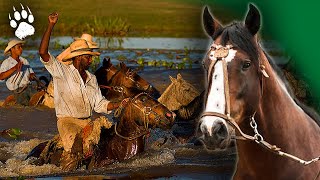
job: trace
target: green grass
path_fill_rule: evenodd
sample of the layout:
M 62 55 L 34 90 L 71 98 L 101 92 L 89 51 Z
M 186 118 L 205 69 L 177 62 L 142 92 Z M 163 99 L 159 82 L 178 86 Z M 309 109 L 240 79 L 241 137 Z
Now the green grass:
M 118 35 L 122 36 L 159 37 L 206 37 L 202 29 L 201 20 L 202 10 L 205 3 L 200 0 L 139 0 L 135 1 L 129 0 L 123 0 L 119 1 L 113 0 L 70 0 L 66 1 L 58 0 L 30 0 L 22 3 L 29 6 L 35 17 L 34 25 L 36 30 L 35 37 L 41 37 L 47 25 L 47 17 L 51 12 L 56 11 L 59 13 L 59 20 L 54 30 L 53 36 L 78 36 L 84 32 L 90 33 L 96 36 L 103 36 Z M 14 31 L 9 25 L 8 14 L 11 13 L 13 4 L 19 11 L 21 8 L 19 4 L 22 1 L 14 0 L 0 0 L 0 19 L 1 37 L 8 36 L 10 37 L 14 35 Z M 221 8 L 215 6 L 215 12 L 219 11 L 223 12 Z M 224 13 L 229 15 L 222 18 L 224 19 L 231 15 Z

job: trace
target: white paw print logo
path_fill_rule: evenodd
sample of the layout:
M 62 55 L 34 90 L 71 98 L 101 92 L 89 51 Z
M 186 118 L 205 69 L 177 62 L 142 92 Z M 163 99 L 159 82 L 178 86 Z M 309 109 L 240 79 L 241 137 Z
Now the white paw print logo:
M 16 11 L 15 7 L 13 5 L 14 15 L 12 19 L 10 13 L 9 15 L 10 25 L 12 28 L 16 28 L 15 34 L 18 38 L 22 40 L 23 39 L 27 36 L 33 35 L 35 31 L 34 27 L 31 25 L 34 21 L 34 17 L 28 6 L 27 7 L 28 12 L 25 10 L 22 4 L 20 4 L 22 9 L 21 12 Z

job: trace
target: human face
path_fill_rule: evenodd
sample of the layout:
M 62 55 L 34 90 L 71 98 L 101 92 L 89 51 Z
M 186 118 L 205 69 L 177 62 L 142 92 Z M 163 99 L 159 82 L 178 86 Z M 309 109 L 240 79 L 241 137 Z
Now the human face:
M 23 45 L 21 43 L 16 45 L 10 49 L 12 57 L 13 56 L 20 56 L 22 54 L 23 50 Z
M 84 68 L 82 69 L 88 70 L 92 62 L 92 55 L 81 55 L 81 60 L 80 65 Z

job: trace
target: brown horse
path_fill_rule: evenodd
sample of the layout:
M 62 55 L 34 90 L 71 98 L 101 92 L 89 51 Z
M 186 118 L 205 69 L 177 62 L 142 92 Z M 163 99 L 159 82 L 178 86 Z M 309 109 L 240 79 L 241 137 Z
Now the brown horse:
M 320 167 L 319 162 L 304 166 L 295 161 L 279 151 L 277 147 L 271 146 L 267 142 L 277 145 L 283 152 L 287 152 L 300 158 L 309 160 L 320 154 L 320 128 L 305 108 L 297 104 L 296 100 L 291 96 L 284 82 L 275 71 L 274 66 L 258 42 L 257 33 L 260 27 L 260 14 L 257 8 L 251 4 L 244 23 L 236 23 L 223 27 L 212 17 L 207 8 L 204 9 L 203 18 L 204 27 L 208 35 L 214 40 L 204 60 L 204 64 L 208 74 L 205 104 L 205 108 L 199 123 L 199 128 L 203 134 L 201 138 L 208 149 L 220 148 L 222 149 L 229 145 L 235 135 L 243 135 L 236 142 L 238 153 L 237 168 L 233 179 L 313 179 L 318 178 Z M 240 128 L 245 134 L 241 133 Z
M 110 58 L 108 58 L 108 61 L 105 57 L 103 60 L 102 66 L 95 71 L 97 72 L 94 73 L 97 79 L 98 84 L 101 85 L 108 86 L 112 77 L 119 71 L 111 62 Z M 107 93 L 108 89 L 104 88 L 100 88 L 102 95 L 105 95 Z
M 173 125 L 175 114 L 170 111 L 164 106 L 144 92 L 141 92 L 129 100 L 129 102 L 123 105 L 115 112 L 115 116 L 119 117 L 119 121 L 109 129 L 102 128 L 98 144 L 94 148 L 93 156 L 84 158 L 77 166 L 88 165 L 89 168 L 102 167 L 117 161 L 122 161 L 130 158 L 144 151 L 144 136 L 149 133 L 149 129 L 157 127 L 164 129 L 168 129 Z M 63 149 L 61 145 L 60 139 L 57 135 L 53 140 L 46 142 L 40 144 L 31 151 L 27 157 L 28 158 L 32 156 L 39 158 L 36 163 L 38 165 L 49 163 L 59 166 L 61 161 Z M 78 148 L 82 149 L 81 140 L 72 148 Z M 70 160 L 70 164 L 75 161 Z
M 142 91 L 138 87 L 136 82 L 132 74 L 128 73 L 127 74 L 127 70 L 121 69 L 116 72 L 108 82 L 107 84 L 99 84 L 100 88 L 101 89 L 105 89 L 106 91 L 102 95 L 106 97 L 107 100 L 118 102 L 128 97 L 132 97 Z
M 96 149 L 95 148 L 93 159 L 92 157 L 91 162 L 89 168 L 100 167 L 105 166 L 111 163 L 118 161 L 122 161 L 130 158 L 135 155 L 144 151 L 144 136 L 149 133 L 149 128 L 153 128 L 157 127 L 159 128 L 166 129 L 170 128 L 173 124 L 175 115 L 164 106 L 157 101 L 152 98 L 146 93 L 140 93 L 131 99 L 130 102 L 126 106 L 122 107 L 121 114 L 119 118 L 119 123 L 117 123 L 110 129 L 105 130 L 101 134 L 101 141 Z
M 119 71 L 116 67 L 114 67 L 109 58 L 108 60 L 104 59 L 103 61 L 103 65 L 93 74 L 95 74 L 102 93 L 107 99 L 111 98 L 115 98 L 114 97 L 110 97 L 112 92 L 112 88 L 109 87 L 115 87 L 113 90 L 117 91 L 121 91 L 121 87 L 123 86 L 127 88 L 135 88 L 142 91 L 146 92 L 154 98 L 156 99 L 161 96 L 160 95 L 159 91 L 156 89 L 149 83 L 140 76 L 134 71 L 129 68 L 122 62 L 120 63 L 120 67 Z
M 137 88 L 147 93 L 152 97 L 156 99 L 158 99 L 160 97 L 160 93 L 155 87 L 140 76 L 137 73 L 137 72 L 131 69 L 124 64 L 126 63 L 120 62 L 120 67 L 123 72 L 126 72 L 126 74 L 131 75 L 136 82 L 136 86 L 139 87 Z

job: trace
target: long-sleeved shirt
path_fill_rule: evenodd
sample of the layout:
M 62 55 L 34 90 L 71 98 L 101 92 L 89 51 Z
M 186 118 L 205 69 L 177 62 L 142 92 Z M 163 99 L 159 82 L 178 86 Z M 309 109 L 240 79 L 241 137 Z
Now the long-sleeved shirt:
M 74 64 L 67 65 L 60 62 L 54 57 L 51 54 L 48 62 L 45 62 L 40 58 L 41 61 L 52 76 L 54 85 L 54 99 L 56 115 L 58 117 L 60 117 L 89 118 L 92 114 L 92 110 L 93 110 L 99 113 L 106 113 L 108 114 L 112 111 L 108 111 L 107 108 L 109 101 L 103 97 L 100 90 L 95 76 L 86 70 L 87 78 L 85 83 L 78 71 L 73 65 Z
M 32 73 L 34 73 L 28 62 L 25 58 L 21 57 L 19 57 L 20 61 L 24 64 L 23 65 L 20 71 L 17 72 L 17 71 L 13 73 L 10 77 L 6 79 L 6 85 L 8 89 L 12 91 L 17 89 L 20 88 L 25 87 L 30 83 L 29 76 Z M 2 73 L 7 71 L 16 65 L 18 62 L 10 56 L 5 60 L 2 63 L 0 69 L 0 73 Z

